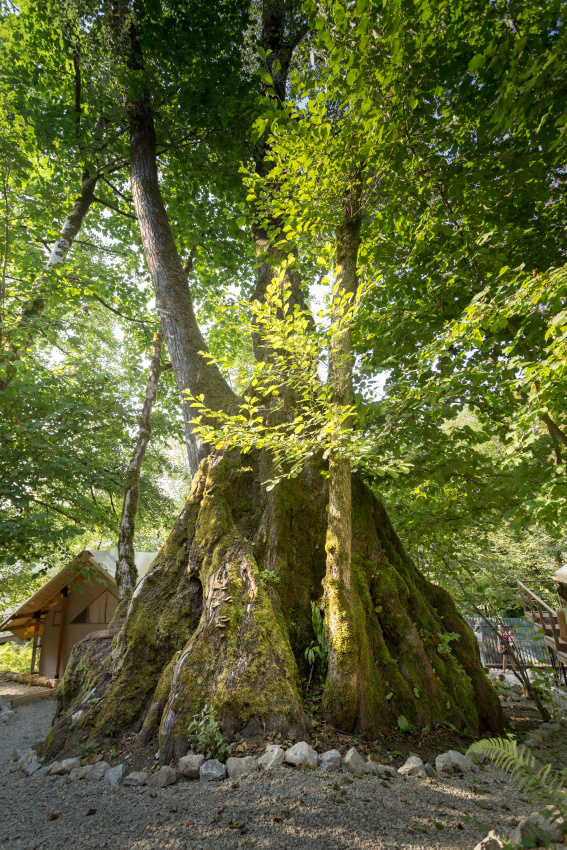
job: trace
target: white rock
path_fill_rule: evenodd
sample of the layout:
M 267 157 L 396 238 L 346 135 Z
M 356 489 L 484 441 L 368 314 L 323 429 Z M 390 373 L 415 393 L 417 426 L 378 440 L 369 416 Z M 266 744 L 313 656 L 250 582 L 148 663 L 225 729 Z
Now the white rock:
M 164 765 L 155 773 L 151 777 L 147 782 L 147 785 L 152 788 L 163 788 L 176 783 L 177 779 L 177 773 L 175 769 L 169 766 Z
M 449 750 L 448 754 L 451 759 L 453 770 L 464 773 L 470 770 L 474 770 L 474 764 L 470 756 L 465 756 L 461 753 L 453 750 Z
M 36 754 L 33 750 L 29 750 L 21 754 L 20 754 L 16 761 L 11 764 L 9 769 L 11 773 L 21 769 L 22 769 L 26 762 L 30 761 L 36 758 Z
M 343 759 L 343 763 L 350 773 L 364 775 L 366 768 L 366 764 L 355 748 L 351 747 Z
M 511 843 L 520 847 L 535 846 L 538 842 L 537 840 L 538 836 L 536 827 L 532 824 L 528 818 L 523 818 L 513 831 L 509 834 L 509 839 Z
M 226 778 L 226 766 L 217 759 L 211 759 L 204 762 L 200 769 L 200 782 L 221 781 Z
M 80 760 L 79 758 L 69 758 L 63 760 L 60 764 L 59 768 L 56 772 L 51 767 L 51 774 L 56 773 L 60 775 L 65 775 L 70 773 L 74 769 L 81 767 Z
M 405 764 L 398 769 L 399 774 L 407 776 L 417 776 L 422 774 L 426 777 L 423 761 L 418 756 L 411 756 L 406 760 Z
M 226 764 L 227 774 L 229 778 L 236 779 L 247 775 L 257 770 L 258 766 L 257 760 L 251 756 L 240 757 L 242 758 L 234 757 L 228 758 Z
M 69 775 L 69 780 L 72 781 L 78 780 L 85 779 L 93 769 L 93 765 L 84 765 L 86 766 L 81 766 L 72 770 Z
M 0 712 L 0 719 L 2 723 L 6 724 L 12 721 L 15 717 L 15 712 L 10 709 Z
M 297 767 L 306 765 L 312 768 L 317 768 L 317 752 L 304 741 L 302 741 L 297 743 L 285 752 L 284 758 L 287 763 Z
M 123 784 L 126 786 L 132 786 L 137 787 L 146 785 L 150 774 L 146 771 L 134 771 L 129 774 L 126 777 Z
M 33 757 L 32 759 L 28 759 L 23 765 L 21 769 L 28 776 L 35 774 L 41 767 L 41 765 L 37 759 L 38 758 Z
M 92 765 L 92 769 L 88 774 L 86 778 L 90 780 L 100 780 L 103 778 L 110 768 L 110 766 L 106 761 L 101 761 L 93 766 Z
M 445 753 L 436 757 L 435 768 L 438 773 L 453 774 L 453 766 L 451 758 L 449 753 Z
M 107 770 L 104 775 L 104 781 L 108 783 L 113 788 L 121 787 L 127 774 L 127 768 L 125 764 L 120 764 Z
M 552 805 L 548 805 L 544 811 L 549 813 L 550 819 L 546 818 L 543 813 L 535 812 L 528 816 L 529 822 L 547 838 L 557 842 L 562 836 L 565 822 L 558 811 L 554 809 Z M 551 819 L 554 813 L 556 818 Z
M 258 759 L 258 766 L 265 770 L 271 770 L 284 763 L 284 752 L 282 746 L 268 746 L 266 749 L 265 753 Z
M 318 764 L 321 770 L 331 772 L 329 771 L 334 771 L 340 768 L 342 761 L 341 753 L 337 749 L 332 749 L 323 753 L 318 756 Z
M 475 846 L 474 850 L 500 850 L 503 848 L 503 844 L 501 840 L 495 831 L 491 830 L 485 838 L 479 843 Z
M 204 763 L 205 759 L 203 754 L 196 754 L 190 753 L 180 759 L 178 763 L 178 768 L 180 773 L 187 778 L 195 780 L 199 778 L 199 773 L 201 765 Z
M 394 777 L 395 773 L 394 769 L 383 764 L 379 764 L 371 760 L 368 760 L 365 765 L 365 772 L 368 774 L 375 775 L 385 779 L 389 779 Z

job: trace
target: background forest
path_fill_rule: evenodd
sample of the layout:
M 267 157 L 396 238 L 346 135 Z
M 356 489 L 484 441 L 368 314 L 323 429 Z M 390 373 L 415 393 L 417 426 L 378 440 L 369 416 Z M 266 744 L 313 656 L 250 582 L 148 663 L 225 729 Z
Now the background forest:
M 346 187 L 356 184 L 360 235 L 357 294 L 342 312 L 354 349 L 354 420 L 345 455 L 383 502 L 404 545 L 422 573 L 451 592 L 464 614 L 478 604 L 497 614 L 518 615 L 517 578 L 552 598 L 552 574 L 565 562 L 566 452 L 565 386 L 567 319 L 565 161 L 566 77 L 564 5 L 555 0 L 378 2 L 366 0 L 274 5 L 285 9 L 299 35 L 281 93 L 282 67 L 266 47 L 257 47 L 262 4 L 230 0 L 191 17 L 188 3 L 135 2 L 134 11 L 147 24 L 141 31 L 144 69 L 117 63 L 103 19 L 105 5 L 74 0 L 42 4 L 1 0 L 0 16 L 0 611 L 26 597 L 49 571 L 83 548 L 115 547 L 126 469 L 134 445 L 157 318 L 131 195 L 124 90 L 151 79 L 161 188 L 178 250 L 185 264 L 196 314 L 212 355 L 233 390 L 267 379 L 254 358 L 248 331 L 262 324 L 286 353 L 269 378 L 294 368 L 315 381 L 327 375 L 330 343 L 338 321 L 331 311 L 337 243 Z M 184 416 L 172 369 L 160 378 L 150 447 L 143 466 L 135 548 L 159 549 L 183 504 L 191 476 L 186 462 Z M 251 415 L 228 419 L 217 433 L 219 444 L 270 445 L 284 477 L 343 437 L 329 436 L 330 400 L 315 389 L 276 448 Z M 255 312 L 246 301 L 256 287 L 255 268 L 276 221 L 279 254 L 300 274 L 304 301 L 317 314 L 314 325 L 296 315 L 281 341 L 283 304 L 272 291 Z M 65 222 L 80 212 L 80 228 L 60 253 Z M 90 193 L 86 212 L 76 205 Z

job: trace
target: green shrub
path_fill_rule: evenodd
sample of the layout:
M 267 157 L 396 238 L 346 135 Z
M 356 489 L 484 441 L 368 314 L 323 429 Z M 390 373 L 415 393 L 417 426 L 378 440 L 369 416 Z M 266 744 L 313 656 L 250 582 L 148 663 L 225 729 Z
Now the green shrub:
M 324 620 L 320 609 L 316 603 L 311 601 L 312 619 L 312 627 L 317 641 L 312 641 L 310 645 L 305 649 L 304 656 L 310 666 L 310 671 L 309 682 L 310 684 L 316 660 L 319 660 L 320 664 L 321 679 L 324 679 L 328 664 L 328 650 Z
M 20 646 L 8 643 L 0 647 L 0 670 L 7 670 L 20 673 L 29 673 L 30 669 L 32 653 L 32 641 Z
M 221 731 L 212 706 L 205 705 L 200 713 L 195 715 L 189 724 L 188 729 L 188 742 L 190 746 L 198 752 L 203 753 L 206 759 L 216 758 L 222 761 L 230 751 L 230 746 L 226 744 Z

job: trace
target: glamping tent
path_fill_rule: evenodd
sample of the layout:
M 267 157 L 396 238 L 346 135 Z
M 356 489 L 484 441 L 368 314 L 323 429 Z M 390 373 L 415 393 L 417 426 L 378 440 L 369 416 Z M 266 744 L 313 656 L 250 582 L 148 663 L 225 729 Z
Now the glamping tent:
M 30 673 L 35 671 L 37 649 L 41 641 L 39 665 L 39 675 L 57 679 L 62 676 L 73 647 L 77 642 L 93 632 L 107 628 L 117 608 L 118 592 L 115 577 L 117 550 L 90 551 L 86 549 L 64 567 L 14 612 L 0 624 L 0 631 L 6 629 L 19 638 L 34 640 Z M 135 553 L 135 560 L 139 578 L 146 574 L 157 553 Z

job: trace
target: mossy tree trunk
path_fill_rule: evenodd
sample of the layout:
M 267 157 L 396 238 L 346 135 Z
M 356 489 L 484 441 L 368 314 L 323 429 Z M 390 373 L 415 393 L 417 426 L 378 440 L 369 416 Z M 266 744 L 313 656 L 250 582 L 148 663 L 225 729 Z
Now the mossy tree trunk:
M 333 449 L 329 458 L 329 496 L 326 547 L 325 604 L 328 651 L 328 669 L 323 700 L 325 714 L 332 724 L 342 729 L 350 729 L 355 722 L 358 702 L 358 646 L 354 614 L 354 604 L 351 568 L 352 509 L 351 465 L 348 458 Z M 331 337 L 329 378 L 332 388 L 332 403 L 337 409 L 337 413 L 353 405 L 352 363 L 353 357 L 350 325 L 344 327 L 340 322 L 341 315 L 356 292 L 358 251 L 360 242 L 361 217 L 360 210 L 361 184 L 359 175 L 352 174 L 349 187 L 343 199 L 342 222 L 338 235 L 337 266 L 333 289 L 333 316 L 334 332 Z M 352 417 L 349 416 L 341 425 L 352 428 Z
M 131 600 L 127 616 L 110 631 L 77 643 L 58 692 L 58 713 L 47 743 L 50 753 L 71 752 L 81 740 L 104 740 L 106 734 L 138 734 L 144 742 L 158 737 L 162 764 L 185 751 L 187 723 L 207 702 L 214 706 L 226 736 L 235 740 L 271 731 L 298 739 L 309 737 L 310 725 L 302 707 L 301 676 L 306 673 L 304 651 L 313 638 L 310 602 L 321 599 L 326 566 L 325 537 L 328 498 L 327 483 L 316 467 L 266 493 L 262 485 L 265 462 L 261 455 L 243 457 L 234 452 L 205 458 L 192 484 L 189 498 L 168 539 Z M 356 708 L 350 727 L 373 738 L 396 722 L 402 713 L 416 728 L 450 723 L 473 734 L 503 730 L 501 706 L 482 669 L 475 637 L 446 592 L 428 582 L 410 561 L 393 530 L 383 506 L 355 475 L 352 479 L 352 588 L 358 671 Z M 448 654 L 441 636 L 449 631 L 460 634 Z

